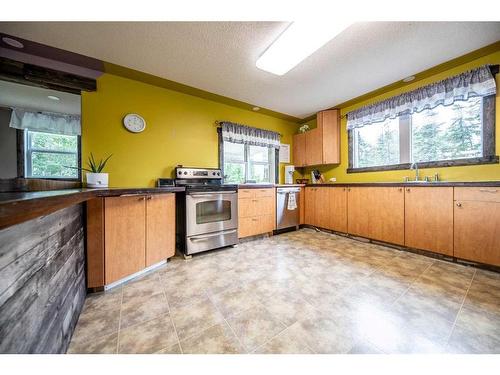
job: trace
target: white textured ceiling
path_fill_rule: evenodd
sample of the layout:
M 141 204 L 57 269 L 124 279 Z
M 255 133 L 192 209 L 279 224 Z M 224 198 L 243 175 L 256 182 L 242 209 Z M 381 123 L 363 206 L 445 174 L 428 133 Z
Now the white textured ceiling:
M 0 80 L 0 106 L 13 107 L 36 110 L 80 115 L 81 110 L 81 97 L 78 95 L 42 88 L 14 83 L 3 81 Z M 48 98 L 49 95 L 60 97 L 60 101 L 55 101 Z
M 257 69 L 254 64 L 258 57 L 287 26 L 286 22 L 91 22 L 35 23 L 31 22 L 5 23 L 0 24 L 2 32 L 85 55 L 141 71 L 254 105 L 301 118 L 306 117 L 322 109 L 328 108 L 500 40 L 500 22 L 374 22 L 354 24 L 285 75 L 277 76 Z

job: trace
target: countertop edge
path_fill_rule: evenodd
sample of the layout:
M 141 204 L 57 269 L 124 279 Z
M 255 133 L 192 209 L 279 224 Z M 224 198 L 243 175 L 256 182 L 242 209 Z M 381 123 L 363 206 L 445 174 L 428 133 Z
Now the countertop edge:
M 355 183 L 329 183 L 307 184 L 304 186 L 309 187 L 364 187 L 431 187 L 500 187 L 500 181 L 481 181 L 463 182 L 443 181 L 441 182 L 416 183 L 408 182 L 377 182 Z
M 98 189 L 75 189 L 53 190 L 49 191 L 0 193 L 0 229 L 24 222 L 38 217 L 47 215 L 54 212 L 67 207 L 84 202 L 93 198 L 117 196 L 128 194 L 140 195 L 147 194 L 158 194 L 182 192 L 185 191 L 185 187 L 167 187 L 165 188 L 120 188 Z M 2 195 L 7 198 L 2 200 Z

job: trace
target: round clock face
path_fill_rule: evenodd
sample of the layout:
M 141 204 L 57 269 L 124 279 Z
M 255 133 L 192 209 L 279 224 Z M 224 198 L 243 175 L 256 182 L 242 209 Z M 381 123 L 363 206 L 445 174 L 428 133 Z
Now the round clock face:
M 141 132 L 145 129 L 146 125 L 145 121 L 142 117 L 137 114 L 128 114 L 124 117 L 123 122 L 126 129 L 132 132 L 137 133 Z

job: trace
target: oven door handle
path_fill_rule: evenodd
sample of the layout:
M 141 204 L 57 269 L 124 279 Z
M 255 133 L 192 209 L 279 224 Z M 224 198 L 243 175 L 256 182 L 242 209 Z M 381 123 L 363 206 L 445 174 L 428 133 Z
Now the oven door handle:
M 211 234 L 200 236 L 192 237 L 188 238 L 193 241 L 200 241 L 204 240 L 221 235 L 231 234 L 236 232 L 238 230 L 234 229 L 233 230 L 229 230 Z
M 210 194 L 204 193 L 199 194 L 195 193 L 190 193 L 187 195 L 194 197 L 208 197 L 210 198 L 220 194 L 235 194 L 238 192 L 234 191 L 221 191 L 219 192 L 215 192 Z

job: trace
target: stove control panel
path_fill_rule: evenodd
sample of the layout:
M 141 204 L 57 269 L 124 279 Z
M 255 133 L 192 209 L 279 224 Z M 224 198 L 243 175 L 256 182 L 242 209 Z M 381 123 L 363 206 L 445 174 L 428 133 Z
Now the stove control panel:
M 175 175 L 176 179 L 222 179 L 222 173 L 220 169 L 202 168 L 193 168 L 177 167 L 175 170 Z

